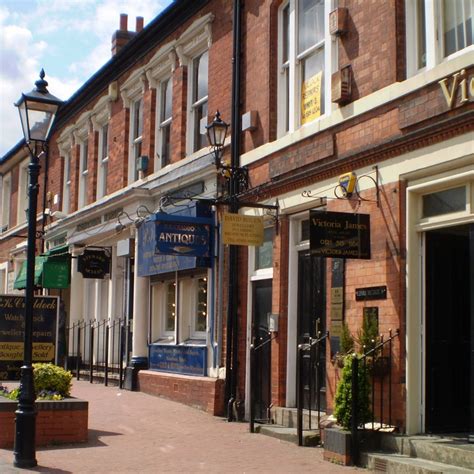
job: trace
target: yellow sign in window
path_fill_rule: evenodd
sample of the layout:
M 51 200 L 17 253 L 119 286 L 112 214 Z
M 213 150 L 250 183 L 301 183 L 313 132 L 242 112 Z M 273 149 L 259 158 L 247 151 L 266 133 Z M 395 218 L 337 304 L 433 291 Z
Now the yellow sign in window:
M 322 74 L 322 70 L 304 82 L 303 81 L 301 95 L 301 123 L 304 124 L 313 121 L 321 115 L 321 96 Z

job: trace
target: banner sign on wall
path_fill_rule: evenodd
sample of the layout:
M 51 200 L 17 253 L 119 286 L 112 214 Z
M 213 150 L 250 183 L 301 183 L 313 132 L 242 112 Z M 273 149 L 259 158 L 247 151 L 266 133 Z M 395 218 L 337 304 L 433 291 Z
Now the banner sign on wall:
M 0 380 L 17 380 L 20 376 L 20 368 L 23 362 L 25 297 L 16 295 L 0 295 Z M 34 300 L 33 311 L 33 362 L 54 362 L 56 354 L 57 329 L 57 321 L 59 310 L 59 297 L 36 296 Z
M 187 375 L 206 376 L 207 367 L 206 358 L 208 349 L 204 346 L 177 346 L 155 345 L 149 345 L 149 366 L 150 370 L 156 370 L 166 372 L 183 374 Z
M 361 259 L 371 259 L 370 231 L 370 215 L 323 211 L 310 211 L 310 250 L 315 256 L 326 257 Z

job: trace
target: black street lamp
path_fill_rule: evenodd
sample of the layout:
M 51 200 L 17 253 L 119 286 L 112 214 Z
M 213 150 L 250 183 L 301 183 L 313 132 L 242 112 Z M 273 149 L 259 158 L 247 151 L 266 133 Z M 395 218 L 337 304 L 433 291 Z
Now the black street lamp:
M 47 87 L 48 83 L 44 80 L 45 72 L 41 69 L 40 78 L 35 84 L 35 89 L 28 93 L 22 93 L 21 97 L 15 104 L 19 111 L 25 141 L 30 154 L 30 162 L 28 167 L 29 179 L 28 194 L 29 198 L 28 213 L 27 253 L 24 326 L 24 349 L 23 364 L 21 368 L 20 389 L 18 405 L 15 422 L 14 466 L 22 468 L 33 467 L 37 465 L 35 445 L 36 418 L 35 397 L 32 362 L 32 351 L 34 287 L 35 250 L 36 242 L 36 228 L 38 188 L 38 178 L 40 169 L 39 158 L 39 151 L 43 151 L 57 111 L 62 101 L 48 92 Z
M 217 111 L 213 120 L 210 124 L 206 126 L 206 131 L 209 144 L 213 149 L 215 157 L 215 164 L 219 169 L 222 165 L 221 159 L 227 133 L 229 125 L 221 119 L 219 110 Z

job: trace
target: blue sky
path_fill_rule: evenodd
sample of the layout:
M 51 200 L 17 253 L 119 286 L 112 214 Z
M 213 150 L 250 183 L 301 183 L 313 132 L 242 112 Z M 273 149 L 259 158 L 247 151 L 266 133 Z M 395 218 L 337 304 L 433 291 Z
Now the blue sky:
M 118 29 L 120 13 L 128 13 L 128 29 L 134 31 L 136 16 L 144 16 L 145 26 L 173 0 L 0 0 L 0 157 L 22 138 L 21 128 L 17 111 L 13 104 L 22 93 L 32 89 L 41 69 L 44 68 L 51 93 L 64 100 L 71 96 L 91 75 L 110 59 L 111 38 L 114 31 Z

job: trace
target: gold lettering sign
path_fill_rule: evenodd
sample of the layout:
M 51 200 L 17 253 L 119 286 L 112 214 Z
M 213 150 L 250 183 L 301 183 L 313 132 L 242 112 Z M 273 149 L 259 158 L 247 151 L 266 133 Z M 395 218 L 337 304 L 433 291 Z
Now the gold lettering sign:
M 322 72 L 321 71 L 302 83 L 301 96 L 301 123 L 304 124 L 313 121 L 321 115 L 321 94 Z
M 474 76 L 467 77 L 465 69 L 455 73 L 451 76 L 438 81 L 447 104 L 450 109 L 455 106 L 457 96 L 460 95 L 460 99 L 459 103 L 462 104 L 474 99 Z
M 341 321 L 343 318 L 343 304 L 341 303 L 331 304 L 331 320 L 333 321 L 337 321 L 335 320 Z
M 341 287 L 336 287 L 331 289 L 331 303 L 334 304 L 339 303 L 343 303 L 343 288 Z
M 264 232 L 263 217 L 224 213 L 222 223 L 222 239 L 224 244 L 251 246 L 260 246 L 263 244 Z

